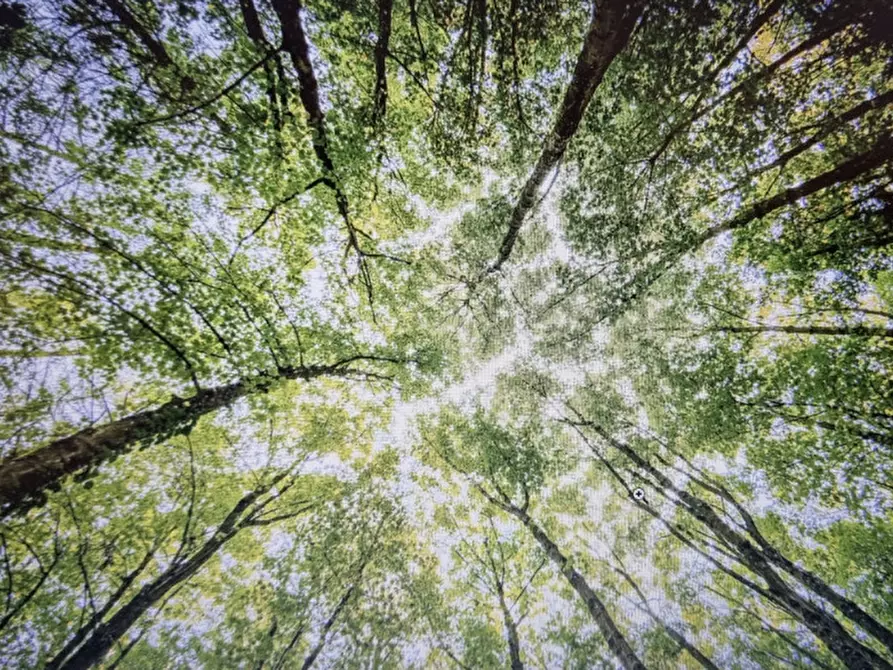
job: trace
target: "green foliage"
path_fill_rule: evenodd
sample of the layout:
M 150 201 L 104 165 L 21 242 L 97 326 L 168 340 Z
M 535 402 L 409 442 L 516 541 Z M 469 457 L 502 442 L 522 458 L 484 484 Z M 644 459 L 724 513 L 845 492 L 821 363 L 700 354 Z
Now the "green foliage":
M 625 3 L 554 0 L 322 0 L 304 5 L 293 0 L 0 1 L 0 522 L 0 648 L 9 667 L 386 668 L 617 668 L 619 637 L 650 668 L 729 667 L 867 667 L 840 654 L 838 642 L 893 663 L 893 385 L 893 303 L 891 149 L 893 45 L 889 2 L 650 1 L 618 54 L 592 53 L 610 64 L 568 145 L 529 204 L 518 196 L 581 92 L 570 87 L 588 25 Z M 493 268 L 518 207 L 528 210 L 507 261 Z M 143 420 L 167 406 L 164 422 Z M 3 496 L 22 489 L 24 505 Z M 607 641 L 606 619 L 621 633 Z

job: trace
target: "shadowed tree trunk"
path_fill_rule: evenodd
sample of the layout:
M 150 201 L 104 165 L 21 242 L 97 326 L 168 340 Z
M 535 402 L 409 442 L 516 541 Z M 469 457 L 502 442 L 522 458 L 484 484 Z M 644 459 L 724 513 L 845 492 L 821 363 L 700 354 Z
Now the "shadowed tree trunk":
M 253 393 L 266 392 L 274 382 L 284 380 L 311 379 L 324 376 L 347 377 L 363 373 L 350 367 L 350 363 L 358 361 L 383 361 L 395 363 L 400 361 L 368 356 L 354 356 L 331 365 L 317 366 L 283 367 L 274 375 L 243 380 L 227 385 L 204 389 L 187 399 L 176 397 L 154 409 L 136 413 L 121 419 L 96 427 L 92 427 L 54 441 L 29 453 L 8 460 L 0 464 L 0 508 L 3 516 L 25 509 L 30 504 L 39 504 L 41 491 L 57 485 L 66 476 L 102 462 L 114 454 L 121 454 L 138 443 L 159 441 L 178 433 L 188 432 L 199 418 L 216 410 L 231 405 L 239 399 Z
M 385 117 L 388 94 L 386 70 L 386 60 L 389 50 L 389 43 L 391 31 L 391 21 L 393 0 L 379 0 L 379 11 L 378 34 L 375 50 L 376 81 L 373 96 L 374 109 L 373 114 L 373 125 L 377 126 Z
M 270 482 L 245 495 L 232 509 L 211 537 L 198 549 L 187 558 L 175 559 L 169 567 L 152 581 L 146 584 L 106 622 L 99 625 L 81 647 L 72 654 L 63 663 L 56 665 L 62 670 L 85 670 L 101 662 L 110 649 L 116 644 L 143 614 L 157 604 L 167 593 L 193 576 L 212 558 L 221 547 L 243 529 L 255 525 L 262 525 L 268 520 L 257 518 L 265 506 L 278 498 L 272 495 L 265 500 L 259 499 L 289 475 L 287 471 L 272 478 Z M 309 509 L 309 505 L 298 512 L 289 516 L 294 516 Z
M 590 428 L 604 440 L 627 457 L 643 472 L 651 477 L 656 487 L 674 495 L 670 499 L 681 509 L 692 516 L 707 527 L 715 537 L 735 552 L 734 558 L 765 581 L 768 589 L 764 593 L 800 621 L 836 655 L 847 667 L 857 669 L 883 668 L 887 670 L 893 670 L 893 666 L 870 648 L 856 640 L 832 614 L 797 593 L 773 568 L 770 560 L 763 549 L 755 545 L 720 518 L 709 503 L 687 491 L 678 487 L 661 471 L 639 455 L 637 451 L 623 441 L 613 438 L 598 423 L 582 421 L 569 423 L 578 427 L 583 426 Z M 849 603 L 868 619 L 872 618 L 854 604 Z M 587 445 L 604 461 L 593 445 L 586 440 Z M 872 619 L 874 626 L 885 630 L 880 623 Z M 611 471 L 617 477 L 616 469 Z
M 641 0 L 605 0 L 594 7 L 592 19 L 585 37 L 583 48 L 577 60 L 571 81 L 567 89 L 555 123 L 544 144 L 542 152 L 533 170 L 522 189 L 511 215 L 506 234 L 502 241 L 497 258 L 482 274 L 486 275 L 498 271 L 508 259 L 517 240 L 521 226 L 534 204 L 539 190 L 548 174 L 555 168 L 565 153 L 568 144 L 576 132 L 595 91 L 612 61 L 621 52 L 628 42 L 644 5 Z

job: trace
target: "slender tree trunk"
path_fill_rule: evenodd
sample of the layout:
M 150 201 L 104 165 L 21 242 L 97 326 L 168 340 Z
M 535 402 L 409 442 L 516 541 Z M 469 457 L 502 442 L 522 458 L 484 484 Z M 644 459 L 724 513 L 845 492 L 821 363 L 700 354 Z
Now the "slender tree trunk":
M 768 590 L 776 601 L 799 620 L 818 638 L 849 668 L 864 670 L 875 668 L 893 670 L 893 666 L 871 649 L 857 641 L 832 614 L 817 606 L 797 593 L 773 569 L 763 552 L 723 521 L 708 503 L 683 489 L 677 488 L 669 478 L 643 458 L 627 444 L 610 436 L 597 424 L 584 422 L 603 438 L 651 476 L 662 488 L 675 494 L 679 501 L 679 506 L 711 530 L 716 537 L 737 552 L 740 561 L 767 583 Z
M 758 14 L 738 40 L 734 46 L 725 56 L 708 74 L 705 80 L 701 81 L 699 87 L 701 92 L 697 97 L 690 113 L 686 114 L 667 134 L 658 149 L 649 156 L 648 162 L 653 166 L 669 147 L 671 143 L 694 123 L 715 108 L 725 96 L 721 96 L 713 105 L 709 105 L 702 108 L 701 104 L 710 92 L 716 79 L 724 70 L 730 66 L 740 52 L 759 31 L 778 11 L 784 5 L 784 0 L 771 0 L 773 1 Z M 775 67 L 780 67 L 781 62 L 777 62 L 759 74 L 763 76 L 769 76 Z
M 614 570 L 624 578 L 633 588 L 640 600 L 645 610 L 654 621 L 663 628 L 668 635 L 682 648 L 686 650 L 702 667 L 708 670 L 720 670 L 697 646 L 692 643 L 680 632 L 661 618 L 650 606 L 646 597 L 632 577 L 625 570 L 614 567 Z
M 270 52 L 270 45 L 266 37 L 255 5 L 253 0 L 239 0 L 239 3 L 246 29 L 250 39 L 255 43 L 261 52 Z M 277 129 L 281 129 L 281 116 L 278 104 L 274 66 L 267 58 L 263 64 L 267 85 L 267 94 L 274 125 Z
M 852 181 L 890 161 L 893 156 L 893 138 L 888 134 L 879 138 L 870 149 L 847 160 L 835 167 L 794 187 L 785 190 L 769 198 L 753 203 L 731 219 L 720 225 L 712 227 L 695 239 L 694 243 L 687 245 L 687 250 L 693 250 L 722 233 L 743 227 L 784 206 L 792 204 L 798 200 L 833 186 Z
M 174 63 L 162 44 L 151 34 L 147 28 L 140 23 L 121 0 L 103 0 L 105 4 L 115 15 L 119 22 L 131 31 L 151 54 L 159 66 L 168 67 Z
M 102 462 L 111 455 L 123 453 L 138 443 L 150 441 L 155 442 L 182 431 L 188 431 L 199 418 L 218 409 L 229 406 L 246 395 L 266 391 L 274 381 L 308 379 L 323 376 L 338 376 L 357 371 L 346 367 L 353 361 L 377 359 L 373 357 L 356 356 L 328 366 L 282 367 L 276 375 L 260 377 L 202 390 L 187 399 L 175 398 L 154 409 L 140 412 L 97 427 L 92 427 L 54 441 L 29 453 L 8 460 L 0 464 L 0 512 L 3 516 L 27 508 L 29 504 L 40 504 L 39 496 L 44 490 L 57 484 L 66 476 Z
M 604 310 L 600 320 L 619 316 L 645 295 L 655 283 L 687 253 L 695 251 L 712 239 L 726 232 L 742 228 L 783 207 L 828 188 L 852 181 L 891 161 L 893 154 L 893 138 L 889 135 L 884 135 L 868 150 L 809 180 L 745 207 L 735 216 L 723 223 L 710 228 L 701 234 L 666 247 L 658 260 L 618 289 L 615 307 L 609 307 Z
M 843 125 L 857 119 L 874 110 L 882 108 L 893 103 L 893 90 L 876 96 L 857 105 L 843 113 L 832 117 L 823 122 L 818 131 L 802 142 L 794 146 L 777 157 L 774 161 L 751 172 L 751 177 L 776 168 L 784 166 L 793 159 L 814 146 Z
M 851 326 L 784 326 L 757 325 L 753 326 L 723 326 L 710 329 L 718 332 L 741 333 L 779 333 L 831 336 L 885 337 L 893 337 L 893 329 L 881 327 Z
M 153 556 L 153 552 L 149 551 L 137 568 L 126 576 L 116 590 L 109 598 L 101 609 L 95 612 L 91 618 L 73 635 L 59 652 L 49 661 L 43 670 L 57 670 L 61 665 L 86 638 L 89 634 L 117 604 L 139 575 L 145 568 Z
M 541 155 L 520 194 L 509 221 L 508 230 L 502 241 L 497 259 L 484 271 L 484 275 L 498 271 L 508 259 L 517 240 L 520 229 L 527 215 L 533 207 L 540 188 L 547 176 L 557 165 L 565 153 L 568 144 L 576 132 L 595 91 L 611 63 L 627 44 L 644 5 L 641 0 L 603 0 L 595 9 L 571 81 L 567 89 L 556 121 L 544 144 Z
M 521 659 L 519 637 L 516 623 L 512 617 L 503 595 L 500 591 L 500 605 L 502 610 L 508 641 L 511 666 L 511 670 L 524 670 L 524 665 Z
M 330 616 L 325 622 L 317 643 L 305 658 L 300 670 L 310 670 L 324 647 L 329 632 L 348 603 L 355 589 L 356 584 L 352 584 L 343 595 Z
M 391 24 L 393 0 L 379 0 L 379 11 L 378 34 L 375 51 L 376 82 L 373 97 L 374 110 L 373 115 L 373 125 L 378 125 L 384 118 L 386 111 L 388 92 L 386 70 L 386 59 L 388 54 L 391 31 Z
M 587 582 L 584 576 L 575 569 L 558 547 L 527 513 L 526 510 L 505 502 L 501 502 L 494 498 L 482 488 L 478 487 L 488 500 L 519 520 L 533 536 L 582 600 L 606 641 L 607 645 L 626 670 L 645 670 L 646 666 L 640 660 L 623 634 L 619 629 L 605 606 Z
M 85 670 L 99 663 L 116 643 L 145 612 L 153 607 L 168 593 L 198 572 L 226 542 L 251 523 L 252 515 L 259 507 L 256 503 L 260 497 L 269 491 L 288 474 L 280 473 L 267 484 L 247 494 L 236 504 L 211 537 L 187 559 L 173 562 L 163 573 L 142 587 L 132 599 L 123 606 L 107 621 L 97 627 L 83 645 L 58 666 L 62 670 Z

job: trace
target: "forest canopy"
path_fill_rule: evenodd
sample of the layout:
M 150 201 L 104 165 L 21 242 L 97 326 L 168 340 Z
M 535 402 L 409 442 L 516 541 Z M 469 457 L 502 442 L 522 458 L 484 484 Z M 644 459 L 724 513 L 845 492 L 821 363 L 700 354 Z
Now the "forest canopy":
M 403 668 L 845 668 L 893 668 L 893 1 L 871 0 L 1 0 L 0 19 L 0 666 L 7 668 L 244 668 L 249 670 Z

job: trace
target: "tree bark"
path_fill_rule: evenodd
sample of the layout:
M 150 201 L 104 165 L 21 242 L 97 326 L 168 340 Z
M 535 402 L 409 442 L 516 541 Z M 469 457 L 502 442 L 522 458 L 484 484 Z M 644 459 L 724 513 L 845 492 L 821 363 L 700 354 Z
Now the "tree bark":
M 310 670 L 323 648 L 327 639 L 327 635 L 336 622 L 341 612 L 343 611 L 351 597 L 355 588 L 356 584 L 352 584 L 344 594 L 330 616 L 325 622 L 317 643 L 305 658 L 300 670 Z
M 375 51 L 376 82 L 373 97 L 374 104 L 373 119 L 373 125 L 378 125 L 384 118 L 386 111 L 388 92 L 386 72 L 386 60 L 389 50 L 389 43 L 391 32 L 391 24 L 393 0 L 379 0 L 379 11 L 378 34 Z
M 607 645 L 626 670 L 645 670 L 646 667 L 638 657 L 616 624 L 605 606 L 587 582 L 584 576 L 575 569 L 559 548 L 528 514 L 526 510 L 508 502 L 499 500 L 490 495 L 481 485 L 476 485 L 477 490 L 491 503 L 518 519 L 533 536 L 582 600 L 606 641 Z
M 653 265 L 618 288 L 618 298 L 614 304 L 619 306 L 605 308 L 599 321 L 617 317 L 645 295 L 656 282 L 686 254 L 695 251 L 712 239 L 726 232 L 742 228 L 783 207 L 828 188 L 852 181 L 891 161 L 893 154 L 893 137 L 885 134 L 868 150 L 809 180 L 745 207 L 735 216 L 723 223 L 712 227 L 700 234 L 664 248 L 660 257 Z M 661 251 L 652 247 L 649 251 Z
M 576 132 L 595 91 L 611 63 L 627 44 L 644 5 L 643 1 L 605 0 L 594 11 L 571 81 L 567 89 L 555 123 L 543 146 L 542 152 L 532 172 L 524 185 L 510 217 L 508 229 L 502 241 L 497 258 L 484 272 L 484 276 L 498 271 L 508 259 L 517 240 L 520 229 L 527 215 L 533 207 L 540 188 L 548 175 L 556 166 L 563 156 L 569 142 Z
M 253 0 L 239 0 L 240 8 L 249 38 L 255 43 L 260 51 L 265 53 L 271 50 L 270 44 L 266 38 L 256 7 Z M 278 104 L 276 86 L 276 78 L 273 66 L 268 58 L 263 61 L 263 66 L 267 83 L 267 94 L 274 125 L 277 129 L 281 128 L 281 116 Z
M 164 572 L 141 588 L 132 599 L 119 609 L 108 621 L 98 626 L 84 644 L 59 666 L 60 670 L 85 670 L 101 662 L 108 652 L 143 614 L 158 603 L 166 594 L 198 572 L 215 554 L 221 547 L 241 530 L 251 524 L 252 514 L 264 505 L 256 505 L 259 498 L 269 491 L 285 477 L 287 473 L 281 473 L 265 485 L 245 495 L 233 508 L 211 537 L 187 559 L 173 562 Z
M 273 383 L 279 380 L 306 380 L 323 376 L 341 376 L 358 372 L 349 367 L 350 362 L 365 360 L 386 360 L 374 357 L 356 356 L 328 366 L 283 367 L 274 375 L 242 380 L 226 385 L 204 389 L 187 399 L 175 397 L 157 408 L 136 413 L 100 426 L 88 428 L 54 441 L 29 453 L 8 460 L 0 464 L 0 517 L 23 510 L 32 505 L 41 503 L 40 495 L 44 490 L 57 484 L 65 477 L 87 467 L 97 465 L 113 455 L 123 453 L 136 444 L 151 441 L 157 441 L 191 428 L 199 418 L 218 409 L 229 406 L 244 396 L 268 390 Z
M 630 459 L 633 463 L 652 477 L 660 487 L 674 494 L 678 500 L 677 505 L 707 527 L 720 540 L 736 551 L 740 562 L 765 581 L 774 600 L 800 621 L 836 655 L 847 667 L 857 670 L 869 670 L 873 668 L 893 670 L 893 666 L 874 651 L 852 637 L 834 616 L 800 595 L 785 582 L 775 571 L 763 551 L 725 523 L 707 502 L 683 489 L 677 488 L 669 478 L 643 458 L 627 444 L 610 436 L 601 426 L 590 422 L 583 422 L 607 442 Z
M 827 188 L 855 180 L 890 161 L 893 156 L 893 138 L 887 134 L 878 139 L 870 149 L 847 160 L 839 165 L 796 186 L 780 192 L 773 196 L 747 206 L 738 214 L 724 223 L 709 229 L 695 239 L 694 243 L 687 245 L 687 250 L 693 250 L 722 233 L 743 227 L 784 206 L 792 204 L 800 199 L 814 194 Z
M 665 631 L 680 647 L 684 649 L 704 668 L 708 670 L 720 670 L 715 664 L 680 632 L 670 625 L 658 615 L 648 603 L 647 599 L 634 579 L 623 569 L 614 567 L 615 572 L 622 576 L 631 586 L 634 590 L 639 598 L 645 610 L 654 621 L 662 627 Z
M 893 329 L 881 327 L 853 326 L 789 326 L 755 325 L 753 326 L 723 326 L 712 328 L 713 331 L 735 333 L 777 333 L 834 336 L 881 337 L 893 337 Z
M 69 639 L 61 650 L 47 663 L 44 670 L 57 670 L 61 665 L 86 638 L 89 634 L 117 604 L 139 575 L 145 568 L 153 557 L 153 551 L 149 551 L 136 569 L 125 576 L 118 588 L 114 591 L 100 610 L 96 611 L 88 621 Z
M 130 30 L 151 54 L 159 66 L 164 67 L 172 66 L 173 62 L 163 45 L 140 23 L 121 0 L 103 0 L 106 5 L 123 25 Z
M 505 600 L 501 582 L 498 582 L 500 607 L 502 611 L 508 642 L 511 667 L 511 670 L 524 670 L 524 665 L 521 659 L 519 637 L 517 627 Z

